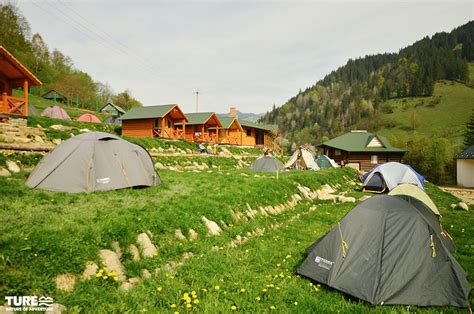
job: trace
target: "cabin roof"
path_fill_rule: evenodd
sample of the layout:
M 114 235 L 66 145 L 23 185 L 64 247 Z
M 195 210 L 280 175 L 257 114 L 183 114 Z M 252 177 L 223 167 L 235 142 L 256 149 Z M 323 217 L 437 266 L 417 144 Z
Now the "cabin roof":
M 43 98 L 48 99 L 53 99 L 55 98 L 54 96 L 56 95 L 56 99 L 67 99 L 67 97 L 61 94 L 53 89 L 50 90 L 42 95 Z
M 101 108 L 100 111 L 104 110 L 106 107 L 110 106 L 116 109 L 119 113 L 124 114 L 126 111 L 122 108 L 120 106 L 116 105 L 109 101 L 106 105 Z
M 239 120 L 240 124 L 244 127 L 249 127 L 272 132 L 276 132 L 278 129 L 277 125 L 261 124 L 259 124 L 255 122 L 244 120 Z
M 474 145 L 471 145 L 466 149 L 455 156 L 455 159 L 474 159 Z
M 201 112 L 197 113 L 187 113 L 185 114 L 188 119 L 187 125 L 193 125 L 206 124 L 214 115 L 219 125 L 221 125 L 221 121 L 220 120 L 214 112 Z
M 27 79 L 30 86 L 35 86 L 42 85 L 42 82 L 8 51 L 2 46 L 0 46 L 0 71 L 11 83 L 12 87 L 16 87 L 23 86 L 23 80 Z
M 174 110 L 178 111 L 178 114 L 187 121 L 188 121 L 187 117 L 186 117 L 177 104 L 169 104 L 167 105 L 161 105 L 149 106 L 139 107 L 133 108 L 124 114 L 121 118 L 121 120 L 145 119 L 156 118 L 162 118 Z
M 366 131 L 351 131 L 340 136 L 327 141 L 318 146 L 326 146 L 345 151 L 352 152 L 406 152 L 406 150 L 404 149 L 393 147 L 390 143 L 385 137 L 378 135 L 373 134 Z M 369 142 L 370 144 L 375 137 L 382 143 L 383 147 L 369 147 Z

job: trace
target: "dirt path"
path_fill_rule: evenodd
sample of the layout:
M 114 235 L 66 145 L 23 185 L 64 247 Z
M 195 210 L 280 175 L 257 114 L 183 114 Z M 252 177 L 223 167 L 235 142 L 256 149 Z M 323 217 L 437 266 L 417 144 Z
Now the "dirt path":
M 459 198 L 464 202 L 470 205 L 474 203 L 474 189 L 455 187 L 439 187 L 444 191 L 450 193 Z

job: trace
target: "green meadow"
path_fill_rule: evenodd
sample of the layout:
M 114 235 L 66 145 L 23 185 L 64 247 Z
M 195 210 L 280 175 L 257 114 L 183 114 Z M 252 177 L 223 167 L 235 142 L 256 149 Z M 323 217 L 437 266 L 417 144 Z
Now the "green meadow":
M 307 313 L 324 312 L 437 313 L 455 313 L 463 311 L 455 308 L 422 308 L 402 306 L 373 306 L 344 294 L 296 275 L 295 270 L 305 257 L 305 249 L 334 226 L 356 204 L 303 199 L 292 209 L 266 216 L 258 213 L 254 219 L 238 219 L 231 212 L 244 214 L 249 206 L 257 211 L 260 206 L 275 205 L 289 201 L 293 194 L 300 194 L 296 185 L 301 184 L 314 190 L 325 184 L 337 187 L 337 193 L 345 192 L 347 196 L 362 197 L 359 186 L 351 184 L 356 174 L 349 169 L 334 169 L 315 172 L 292 172 L 280 175 L 258 174 L 236 168 L 237 159 L 210 157 L 200 159 L 210 167 L 202 172 L 158 170 L 163 184 L 147 189 L 132 189 L 84 194 L 65 194 L 26 188 L 24 183 L 29 173 L 23 171 L 8 178 L 0 177 L 0 220 L 2 228 L 0 235 L 0 285 L 1 299 L 5 295 L 47 295 L 66 307 L 68 313 L 143 312 L 158 313 L 192 312 L 211 313 L 250 312 Z M 474 221 L 472 212 L 453 210 L 449 206 L 459 200 L 428 183 L 427 191 L 441 210 L 445 227 L 454 238 L 458 248 L 455 257 L 469 274 L 474 271 Z M 113 241 L 118 241 L 123 252 L 122 259 L 127 277 L 140 277 L 140 281 L 127 292 L 121 290 L 114 281 L 94 277 L 89 280 L 78 280 L 70 293 L 56 290 L 55 277 L 59 274 L 70 273 L 80 277 L 87 261 L 94 261 L 100 265 L 99 249 L 112 249 Z M 127 249 L 141 232 L 148 232 L 160 251 L 157 256 L 134 261 Z M 26 169 L 38 162 L 40 155 L 13 154 L 7 157 L 16 161 Z M 224 229 L 220 235 L 207 236 L 203 216 L 218 223 Z M 156 159 L 163 164 L 185 163 L 185 157 L 178 159 Z M 176 239 L 174 233 L 179 228 L 188 239 L 181 241 Z M 199 235 L 196 240 L 189 240 L 188 228 L 196 230 Z M 247 238 L 239 245 L 229 245 L 239 236 Z M 151 278 L 143 278 L 144 268 L 151 273 Z M 186 308 L 183 298 L 191 298 L 190 307 Z M 0 161 L 0 166 L 6 162 L 4 156 Z M 190 159 L 199 162 L 198 157 Z

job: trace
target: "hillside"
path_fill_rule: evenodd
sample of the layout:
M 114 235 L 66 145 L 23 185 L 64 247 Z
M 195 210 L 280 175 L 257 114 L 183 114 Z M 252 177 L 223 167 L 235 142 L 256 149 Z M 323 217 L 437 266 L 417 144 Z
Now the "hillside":
M 447 33 L 443 32 L 424 38 L 410 46 L 402 49 L 398 53 L 373 55 L 354 60 L 349 60 L 347 64 L 332 72 L 312 86 L 300 92 L 280 107 L 274 109 L 261 118 L 264 122 L 278 124 L 283 134 L 289 141 L 289 149 L 303 143 L 318 144 L 322 138 L 333 137 L 353 128 L 367 125 L 367 121 L 375 120 L 383 111 L 383 102 L 391 100 L 394 104 L 408 97 L 425 97 L 435 95 L 435 82 L 446 80 L 461 82 L 468 85 L 472 84 L 472 66 L 467 63 L 474 61 L 474 23 L 472 21 Z M 374 124 L 369 131 L 378 131 L 379 125 Z M 471 100 L 462 106 L 471 106 Z M 456 96 L 448 91 L 447 97 Z M 443 124 L 438 127 L 444 128 Z

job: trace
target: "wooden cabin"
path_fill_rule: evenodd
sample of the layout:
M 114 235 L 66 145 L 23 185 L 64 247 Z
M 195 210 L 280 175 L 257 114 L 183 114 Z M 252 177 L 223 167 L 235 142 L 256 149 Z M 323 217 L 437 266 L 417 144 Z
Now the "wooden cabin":
M 114 104 L 110 101 L 98 111 L 100 111 L 100 112 L 111 116 L 114 117 L 119 117 L 126 113 L 124 109 L 119 106 Z
M 237 117 L 218 117 L 221 122 L 222 126 L 219 130 L 219 143 L 224 144 L 241 145 L 243 133 L 244 131 Z
M 62 104 L 67 104 L 68 98 L 55 90 L 53 89 L 47 92 L 42 95 L 42 98 L 53 101 L 54 103 L 59 102 L 64 103 Z
M 341 165 L 343 162 L 345 166 L 353 167 L 358 170 L 366 171 L 371 169 L 378 164 L 392 161 L 401 162 L 406 150 L 394 147 L 390 143 L 385 137 L 373 134 L 363 130 L 355 130 L 325 142 L 319 145 L 325 155 L 331 158 Z
M 4 47 L 0 46 L 0 115 L 12 116 L 19 116 L 24 117 L 28 116 L 28 94 L 30 86 L 38 86 L 42 84 L 40 80 L 34 75 L 11 54 L 7 51 Z M 13 97 L 12 90 L 18 88 L 23 88 L 23 97 Z
M 276 126 L 270 125 L 258 124 L 254 122 L 243 120 L 239 120 L 240 123 L 243 129 L 241 144 L 239 145 L 246 146 L 260 146 L 276 150 L 278 147 L 275 141 L 277 134 L 278 130 Z
M 122 123 L 122 136 L 143 137 L 173 139 L 184 139 L 185 137 L 187 118 L 177 104 L 168 104 L 170 105 L 147 106 L 134 108 L 127 112 L 121 117 Z M 175 124 L 179 123 L 179 127 Z
M 211 112 L 201 112 L 197 113 L 187 113 L 185 114 L 188 120 L 186 123 L 185 140 L 193 142 L 208 142 L 219 143 L 218 132 L 222 125 L 219 119 L 215 113 Z M 174 127 L 178 129 L 181 127 L 181 123 L 176 123 Z

